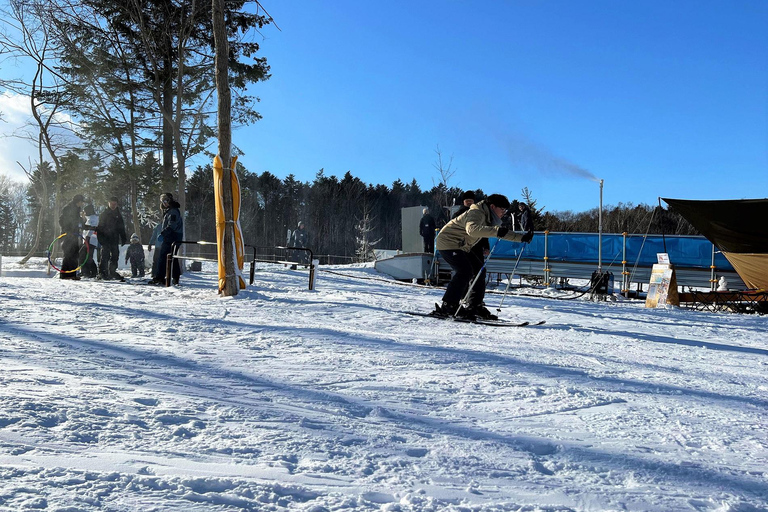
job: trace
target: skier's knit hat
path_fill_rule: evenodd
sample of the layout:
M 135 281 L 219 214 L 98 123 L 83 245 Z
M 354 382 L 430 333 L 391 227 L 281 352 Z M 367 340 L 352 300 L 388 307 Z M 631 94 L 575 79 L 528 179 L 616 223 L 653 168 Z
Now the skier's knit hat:
M 138 234 L 134 233 L 133 233 L 130 238 L 131 242 L 135 241 L 139 241 L 139 237 Z
M 305 223 L 302 221 L 298 221 L 297 227 L 301 228 L 300 227 Z
M 476 199 L 475 193 L 473 191 L 469 190 L 468 189 L 462 196 L 462 201 L 469 199 L 474 200 Z

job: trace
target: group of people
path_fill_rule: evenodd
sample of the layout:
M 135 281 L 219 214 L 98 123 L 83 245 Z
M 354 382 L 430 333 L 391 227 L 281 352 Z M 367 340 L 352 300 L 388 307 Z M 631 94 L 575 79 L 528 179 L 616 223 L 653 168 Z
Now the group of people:
M 77 194 L 61 211 L 59 222 L 62 232 L 62 246 L 63 258 L 60 274 L 61 279 L 80 280 L 81 276 L 106 280 L 115 280 L 124 281 L 124 277 L 117 272 L 121 245 L 131 241 L 125 253 L 125 263 L 130 262 L 132 277 L 145 277 L 145 253 L 138 234 L 133 232 L 129 240 L 126 234 L 124 221 L 119 206 L 119 198 L 115 196 L 110 197 L 104 210 L 97 216 L 93 204 L 86 204 L 83 194 Z M 166 259 L 173 249 L 173 243 L 183 240 L 183 220 L 180 210 L 180 206 L 171 193 L 164 193 L 160 199 L 163 220 L 156 225 L 147 247 L 149 251 L 155 246 L 151 284 L 165 283 L 166 275 Z M 177 284 L 181 271 L 178 260 L 174 259 L 172 271 L 172 280 Z M 87 241 L 87 248 L 83 241 Z
M 483 304 L 485 289 L 485 262 L 491 251 L 488 239 L 495 238 L 524 243 L 531 242 L 533 235 L 533 229 L 528 208 L 524 203 L 519 203 L 519 213 L 516 220 L 521 230 L 515 232 L 515 216 L 510 211 L 510 201 L 502 194 L 492 194 L 485 199 L 476 203 L 474 191 L 466 191 L 462 198 L 462 205 L 453 215 L 450 221 L 440 229 L 435 238 L 435 224 L 427 209 L 423 209 L 423 216 L 420 223 L 420 233 L 423 238 L 425 252 L 433 253 L 435 244 L 440 256 L 452 267 L 453 275 L 442 298 L 442 304 L 437 306 L 435 313 L 442 316 L 457 316 L 470 319 L 497 319 L 496 315 L 492 314 Z

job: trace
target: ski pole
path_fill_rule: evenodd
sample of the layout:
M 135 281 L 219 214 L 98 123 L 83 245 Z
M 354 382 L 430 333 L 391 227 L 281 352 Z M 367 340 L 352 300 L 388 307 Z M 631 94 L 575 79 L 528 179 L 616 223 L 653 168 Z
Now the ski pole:
M 498 239 L 494 245 L 491 249 L 482 266 L 472 281 L 463 299 L 460 301 L 459 306 L 453 316 L 457 316 L 462 306 L 466 306 L 468 303 L 469 297 L 472 292 L 473 288 L 478 280 L 482 274 L 495 249 L 498 245 L 499 240 Z
M 517 269 L 519 262 L 527 244 L 524 243 L 522 248 L 519 254 L 513 269 L 509 276 L 508 281 L 506 288 L 499 305 L 497 308 L 497 311 L 500 312 L 504 301 L 508 291 L 511 284 L 511 280 Z

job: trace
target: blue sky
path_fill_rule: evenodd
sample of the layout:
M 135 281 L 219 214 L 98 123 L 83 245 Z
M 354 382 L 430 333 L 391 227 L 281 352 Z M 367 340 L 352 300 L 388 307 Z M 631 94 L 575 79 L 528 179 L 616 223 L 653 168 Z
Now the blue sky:
M 250 88 L 261 100 L 262 121 L 234 132 L 233 142 L 246 152 L 240 160 L 252 172 L 312 181 L 319 169 L 340 177 L 348 171 L 370 184 L 416 181 L 426 190 L 439 180 L 436 150 L 439 146 L 445 162 L 452 156 L 454 174 L 448 185 L 517 197 L 526 186 L 544 209 L 583 211 L 598 205 L 599 187 L 591 178 L 605 179 L 604 203 L 656 203 L 658 196 L 697 199 L 768 197 L 768 1 L 481 0 L 353 1 L 263 1 L 281 30 L 266 26 L 260 52 L 270 62 L 272 78 Z M 21 145 L 0 139 L 0 167 L 13 171 L 15 164 Z M 0 106 L 9 121 L 24 102 L 9 103 L 0 97 Z
M 321 167 L 327 175 L 341 176 L 347 171 L 369 183 L 417 180 L 423 189 L 440 180 L 434 165 L 438 145 L 445 159 L 453 155 L 454 176 L 448 184 L 464 188 L 480 188 L 518 198 L 522 187 L 528 187 L 546 210 L 584 210 L 598 206 L 599 186 L 587 176 L 605 179 L 604 202 L 656 203 L 658 196 L 700 199 L 768 197 L 768 1 L 641 1 L 343 1 L 323 2 L 293 0 L 289 2 L 263 2 L 281 29 L 265 28 L 262 52 L 272 66 L 272 79 L 251 88 L 261 99 L 262 121 L 236 132 L 234 142 L 246 151 L 241 161 L 253 172 L 269 171 L 282 178 L 290 174 L 310 182 Z

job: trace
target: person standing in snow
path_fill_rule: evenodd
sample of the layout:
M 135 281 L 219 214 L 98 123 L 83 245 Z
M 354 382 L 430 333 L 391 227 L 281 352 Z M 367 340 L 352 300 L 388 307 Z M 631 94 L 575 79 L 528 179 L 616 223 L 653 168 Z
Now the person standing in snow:
M 158 240 L 162 226 L 162 218 L 161 221 L 157 223 L 153 229 L 152 235 L 149 240 L 147 248 L 150 252 L 152 256 L 152 263 L 151 274 L 152 280 L 149 282 L 152 283 L 157 273 L 159 253 L 157 249 Z
M 82 216 L 81 214 L 82 208 L 85 203 L 83 195 L 77 194 L 73 198 L 62 210 L 59 219 L 59 224 L 64 235 L 62 242 L 63 260 L 60 273 L 60 278 L 65 279 L 80 280 L 75 271 L 79 265 L 78 256 L 80 249 L 81 228 Z
M 92 204 L 87 204 L 84 208 L 84 224 L 83 237 L 88 244 L 89 257 L 83 265 L 81 271 L 81 277 L 94 278 L 98 275 L 97 261 L 98 261 L 97 251 L 99 246 L 96 231 L 99 217 L 95 214 L 95 210 Z M 86 250 L 84 244 L 80 252 L 80 261 L 85 260 L 85 254 Z
M 452 220 L 441 229 L 436 241 L 438 251 L 445 261 L 452 267 L 454 274 L 446 289 L 441 306 L 437 306 L 436 313 L 443 315 L 458 315 L 467 318 L 495 319 L 496 317 L 482 305 L 485 291 L 485 280 L 484 259 L 480 259 L 471 254 L 472 248 L 482 240 L 491 237 L 518 242 L 525 242 L 530 240 L 527 236 L 516 233 L 501 225 L 501 219 L 511 204 L 506 197 L 499 194 L 492 194 L 485 200 L 472 205 L 467 212 Z M 460 307 L 462 300 L 469 289 L 469 284 L 480 273 L 468 297 L 468 305 Z
M 132 278 L 140 277 L 144 277 L 145 273 L 145 256 L 143 246 L 140 242 L 138 234 L 132 233 L 130 240 L 130 244 L 126 251 L 125 261 L 127 264 L 130 259 Z
M 112 195 L 108 202 L 108 207 L 100 214 L 97 229 L 97 236 L 100 247 L 99 276 L 101 279 L 108 280 L 113 279 L 123 281 L 123 277 L 117 272 L 119 257 L 119 246 L 125 244 L 127 240 L 123 218 L 118 206 L 118 197 Z
M 309 237 L 303 221 L 299 221 L 296 229 L 291 236 L 290 243 L 291 247 L 306 248 L 309 242 Z M 294 251 L 294 261 L 304 264 L 308 264 L 308 253 L 305 251 Z M 290 268 L 295 269 L 295 265 Z
M 452 216 L 451 219 L 454 219 L 469 210 L 470 206 L 475 203 L 476 197 L 475 193 L 471 190 L 467 190 L 462 196 L 462 205 L 458 209 Z
M 518 217 L 518 224 L 522 232 L 527 234 L 529 233 L 533 234 L 533 225 L 530 213 L 528 206 L 525 203 L 521 202 L 518 205 L 519 212 Z
M 180 204 L 173 197 L 171 193 L 168 192 L 161 195 L 161 208 L 163 212 L 163 218 L 159 234 L 156 243 L 160 245 L 159 249 L 155 247 L 158 252 L 157 265 L 154 276 L 150 283 L 155 284 L 164 284 L 166 277 L 166 264 L 168 255 L 172 253 L 174 243 L 182 241 L 183 237 L 183 220 L 180 210 Z M 181 271 L 178 259 L 174 258 L 172 264 L 172 280 L 173 284 L 178 284 Z
M 434 219 L 429 213 L 429 208 L 424 208 L 422 217 L 419 224 L 419 232 L 423 239 L 424 252 L 430 254 L 434 253 L 435 230 L 436 228 Z

